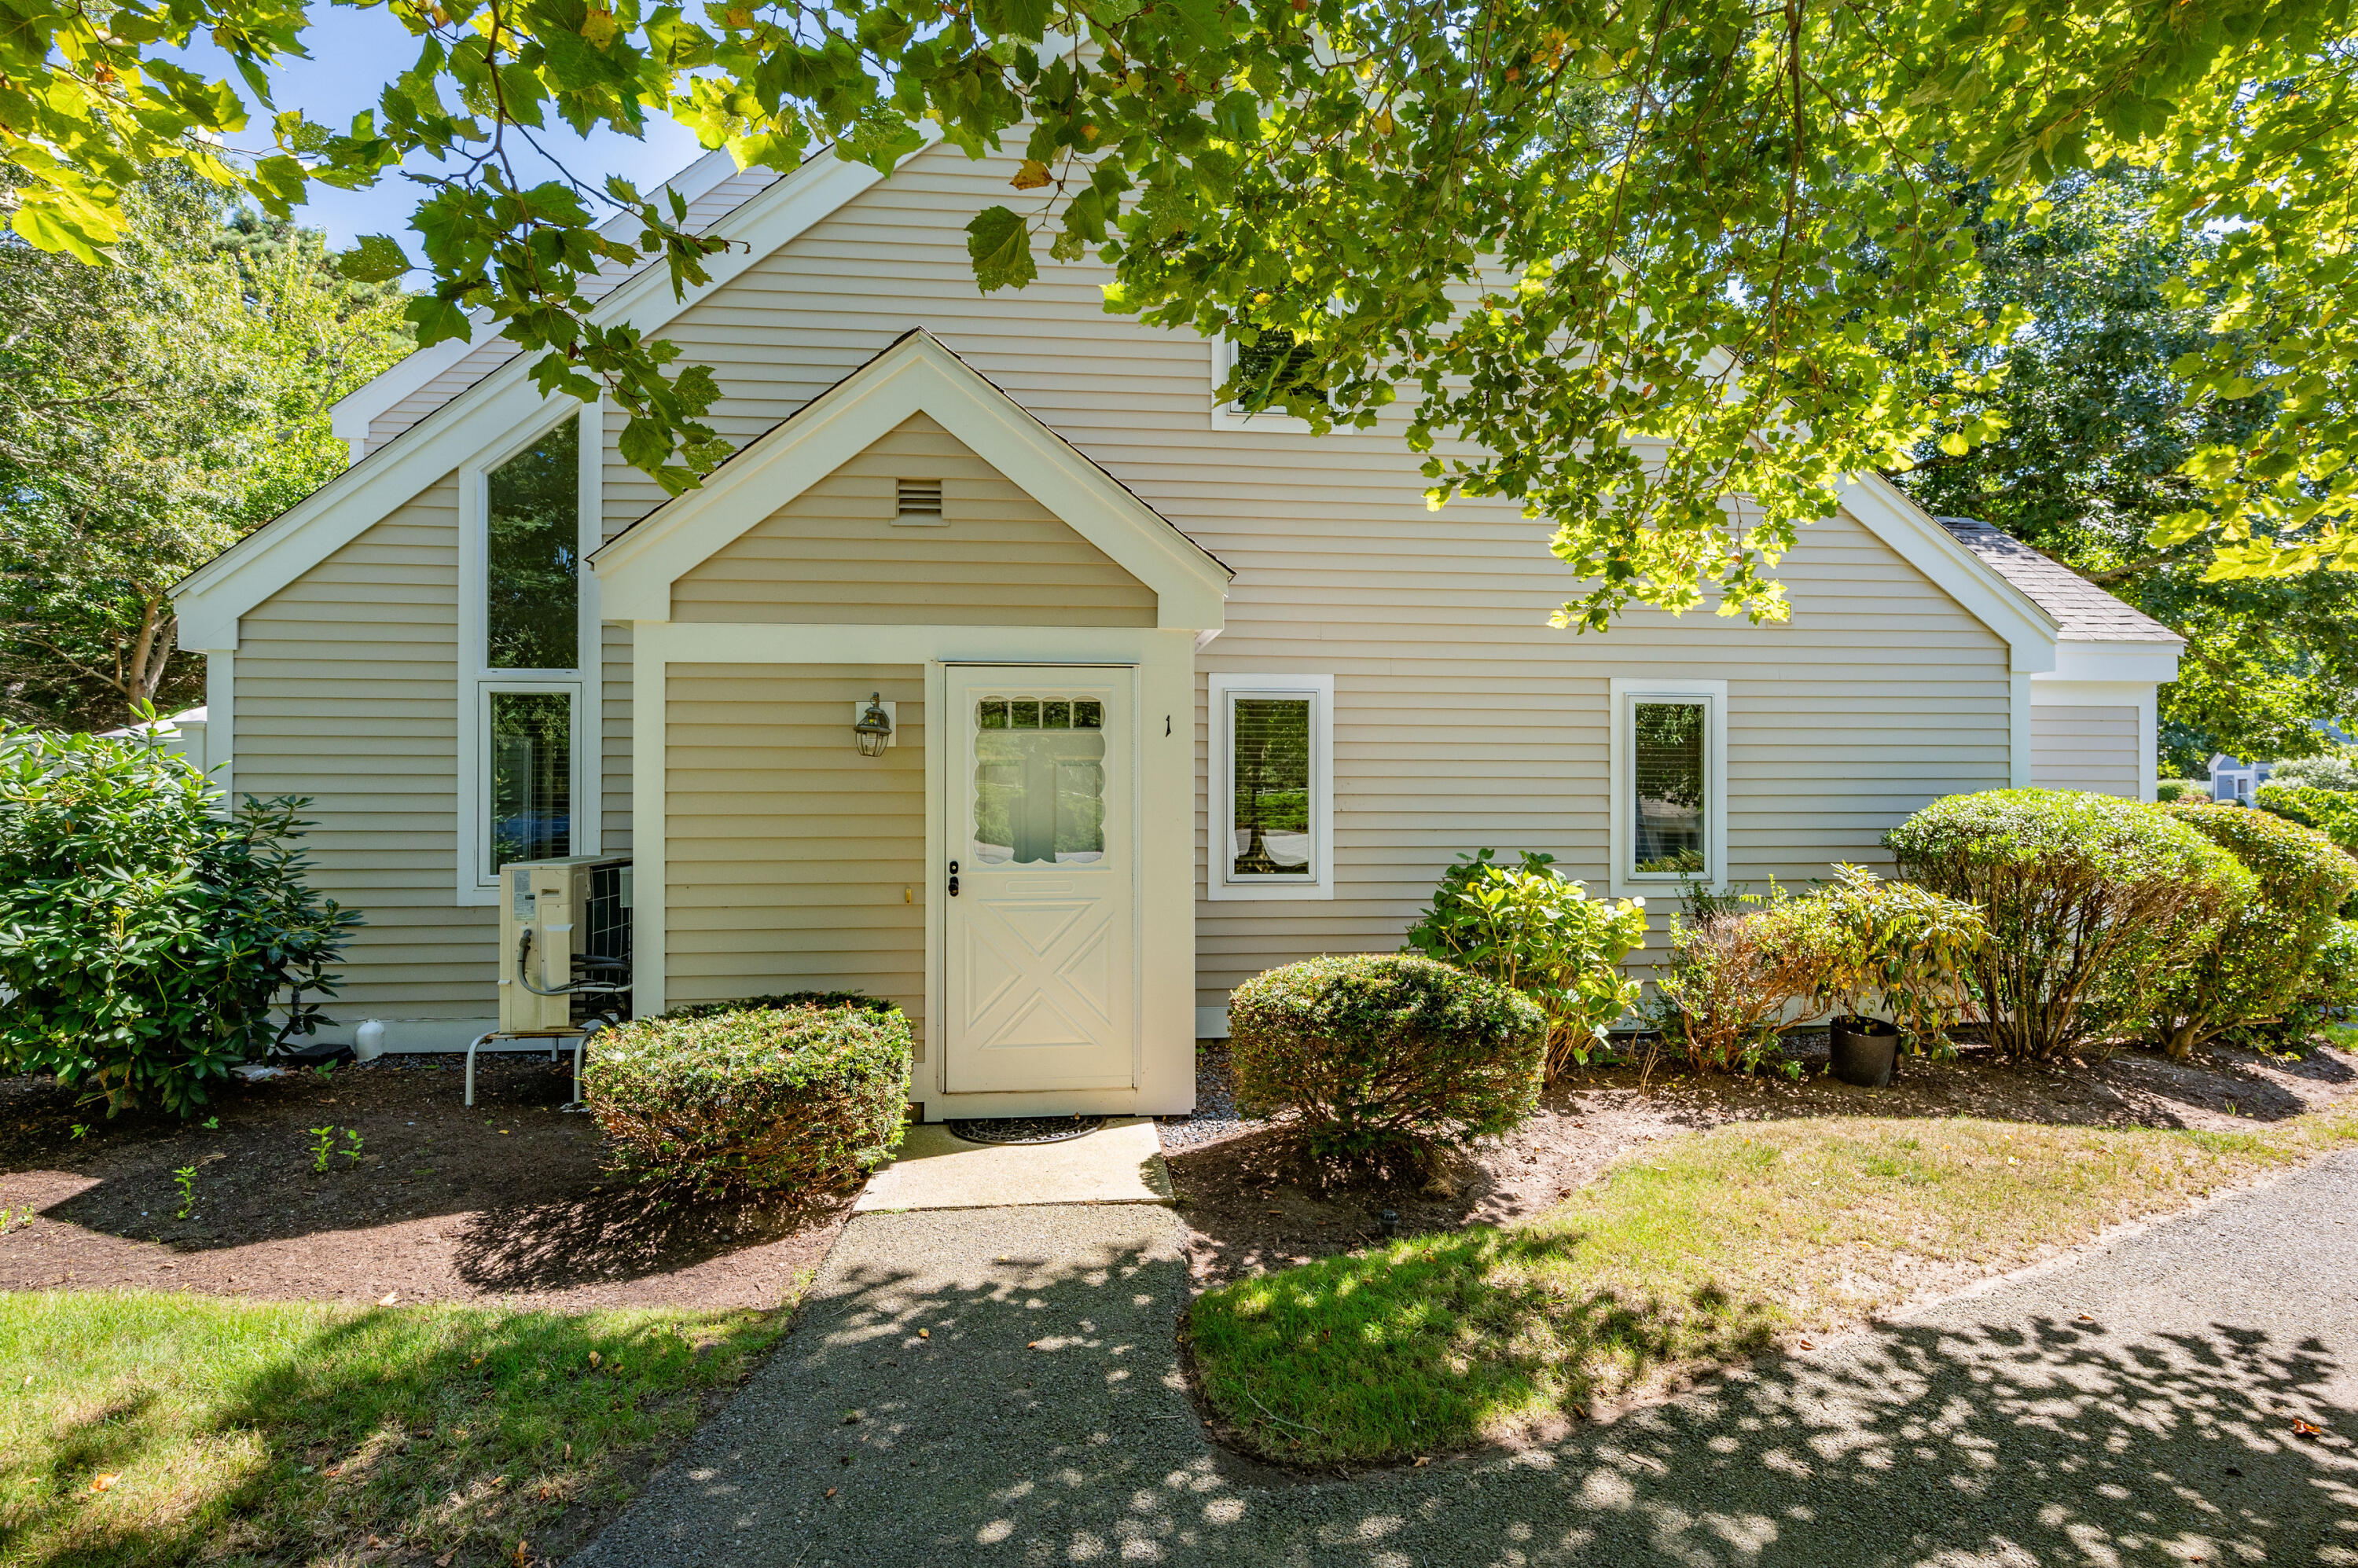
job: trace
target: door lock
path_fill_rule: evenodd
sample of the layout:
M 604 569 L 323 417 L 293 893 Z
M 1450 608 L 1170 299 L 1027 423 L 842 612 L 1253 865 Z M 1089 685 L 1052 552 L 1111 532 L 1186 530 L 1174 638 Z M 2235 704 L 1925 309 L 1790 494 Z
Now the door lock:
M 952 897 L 957 896 L 959 892 L 959 862 L 954 860 L 948 863 L 947 894 Z

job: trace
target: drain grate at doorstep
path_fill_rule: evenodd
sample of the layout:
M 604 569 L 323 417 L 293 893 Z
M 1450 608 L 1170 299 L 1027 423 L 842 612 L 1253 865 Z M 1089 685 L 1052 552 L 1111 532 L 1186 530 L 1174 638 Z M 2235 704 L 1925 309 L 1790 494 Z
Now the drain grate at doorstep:
M 944 1123 L 955 1136 L 970 1142 L 996 1144 L 1021 1144 L 1049 1143 L 1079 1138 L 1106 1125 L 1105 1116 L 1077 1116 L 951 1119 Z

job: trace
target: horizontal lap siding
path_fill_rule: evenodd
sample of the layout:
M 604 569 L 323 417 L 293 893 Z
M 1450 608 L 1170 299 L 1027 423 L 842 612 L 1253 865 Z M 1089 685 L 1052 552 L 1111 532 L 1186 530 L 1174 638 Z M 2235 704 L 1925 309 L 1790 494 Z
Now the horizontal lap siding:
M 1378 433 L 1325 437 L 1212 427 L 1208 344 L 1102 312 L 1103 268 L 1045 263 L 1035 286 L 983 297 L 973 285 L 963 225 L 1001 193 L 1014 164 L 938 151 L 922 157 L 749 271 L 665 330 L 691 362 L 711 364 L 724 390 L 710 422 L 742 444 L 920 325 L 1237 571 L 1225 631 L 1197 658 L 1203 671 L 1332 673 L 1336 678 L 1336 860 L 1342 895 L 1332 903 L 1198 903 L 1200 1000 L 1215 1005 L 1233 984 L 1269 964 L 1328 950 L 1390 949 L 1454 855 L 1477 846 L 1548 849 L 1596 885 L 1606 871 L 1606 684 L 1613 676 L 1685 676 L 1729 680 L 1730 850 L 1738 877 L 1811 878 L 1838 858 L 1877 862 L 1880 833 L 1933 795 L 2006 782 L 2009 685 L 2004 643 L 1853 521 L 1813 526 L 1779 569 L 1797 607 L 1790 625 L 1760 629 L 1699 611 L 1681 619 L 1639 611 L 1603 638 L 1549 631 L 1546 614 L 1580 587 L 1545 550 L 1546 531 L 1504 504 L 1460 501 L 1433 514 L 1397 414 Z M 610 523 L 641 516 L 663 499 L 650 481 L 621 463 L 610 439 L 605 477 Z M 1198 758 L 1206 732 L 1198 687 Z
M 1155 595 L 929 417 L 919 414 L 871 445 L 674 583 L 673 617 L 681 622 L 1146 626 L 1155 623 Z M 941 482 L 942 525 L 896 525 L 898 482 L 903 477 Z
M 2136 797 L 2142 795 L 2143 770 L 2139 737 L 2139 709 L 2125 706 L 2037 706 L 2031 708 L 2031 782 L 2036 787 L 2092 792 Z
M 234 673 L 235 784 L 240 794 L 311 795 L 313 884 L 368 917 L 347 948 L 347 983 L 331 1012 L 338 1017 L 481 1018 L 496 1011 L 495 909 L 454 907 L 457 842 L 457 486 L 447 478 L 386 517 L 243 618 Z
M 898 1001 L 922 1028 L 925 979 L 925 851 L 924 673 L 922 665 L 670 665 L 666 686 L 665 999 L 674 1005 L 790 990 L 850 989 Z M 897 705 L 897 744 L 874 760 L 859 755 L 851 738 L 852 704 L 877 691 Z
M 724 392 L 708 418 L 730 440 L 746 443 L 920 325 L 1236 570 L 1225 632 L 1197 657 L 1204 671 L 1331 673 L 1337 686 L 1336 901 L 1296 903 L 1198 903 L 1201 1000 L 1217 1003 L 1234 982 L 1269 964 L 1325 950 L 1390 949 L 1455 854 L 1480 846 L 1547 849 L 1595 885 L 1605 873 L 1607 681 L 1617 675 L 1727 679 L 1732 871 L 1740 878 L 1810 878 L 1836 858 L 1877 861 L 1879 834 L 1933 795 L 2006 782 L 2008 682 L 2004 644 L 1852 521 L 1810 527 L 1779 569 L 1796 606 L 1790 625 L 1758 629 L 1701 611 L 1682 619 L 1639 611 L 1601 638 L 1547 630 L 1546 614 L 1581 587 L 1545 550 L 1546 529 L 1498 503 L 1460 501 L 1432 514 L 1396 412 L 1379 432 L 1323 438 L 1212 427 L 1208 344 L 1102 311 L 1103 268 L 1045 263 L 1037 285 L 985 297 L 974 287 L 963 226 L 975 211 L 1001 198 L 1013 162 L 925 154 L 666 327 L 688 362 L 712 365 Z M 672 933 L 673 994 L 685 999 L 785 983 L 844 984 L 849 965 L 917 1000 L 916 906 L 892 903 L 923 871 L 911 847 L 887 867 L 860 855 L 830 860 L 792 803 L 795 780 L 751 778 L 741 762 L 708 769 L 717 797 L 694 807 L 782 835 L 805 879 L 789 900 L 746 881 L 747 834 L 700 842 L 676 896 L 703 901 Z M 631 701 L 627 635 L 606 637 L 606 845 L 628 844 Z M 912 746 L 861 765 L 845 738 L 849 694 L 815 709 L 816 747 L 744 741 L 821 771 L 863 766 L 868 780 L 913 765 Z M 976 615 L 1022 624 L 1039 589 L 1000 554 L 947 580 Z M 658 505 L 662 492 L 617 455 L 622 416 L 609 413 L 602 495 L 609 536 Z M 897 546 L 877 514 L 892 477 L 889 466 L 812 493 L 869 506 L 856 520 Z M 718 581 L 682 600 L 688 615 L 747 612 Z M 849 926 L 809 914 L 823 893 L 865 914 Z M 806 579 L 766 557 L 778 593 Z M 673 687 L 666 708 L 716 700 Z M 809 551 L 830 572 L 848 557 Z M 449 748 L 447 710 L 431 744 Z M 447 848 L 432 872 L 447 885 Z

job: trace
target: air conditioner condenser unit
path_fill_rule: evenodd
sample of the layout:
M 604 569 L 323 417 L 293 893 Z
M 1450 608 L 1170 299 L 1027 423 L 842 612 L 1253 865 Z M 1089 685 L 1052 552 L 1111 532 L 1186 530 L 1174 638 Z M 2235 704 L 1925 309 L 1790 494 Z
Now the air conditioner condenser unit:
M 501 1033 L 572 1033 L 591 1019 L 629 1017 L 631 940 L 632 865 L 628 857 L 576 857 L 510 863 L 501 869 L 499 1010 Z

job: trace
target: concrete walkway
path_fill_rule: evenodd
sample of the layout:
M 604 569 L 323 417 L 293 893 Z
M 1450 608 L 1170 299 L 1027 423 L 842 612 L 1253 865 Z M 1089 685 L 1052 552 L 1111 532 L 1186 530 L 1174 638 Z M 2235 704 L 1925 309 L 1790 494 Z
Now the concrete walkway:
M 894 1161 L 871 1178 L 854 1206 L 858 1213 L 969 1208 L 1051 1204 L 1169 1204 L 1174 1195 L 1153 1121 L 1141 1118 L 1119 1118 L 1081 1136 L 1047 1143 L 994 1144 L 969 1142 L 938 1123 L 907 1128 Z
M 785 1346 L 633 1508 L 573 1563 L 590 1568 L 709 1563 L 890 1568 L 903 1564 L 1120 1563 L 1368 1565 L 1628 1564 L 1677 1568 L 1719 1565 L 2358 1564 L 2358 1154 L 2346 1154 L 2061 1266 L 2023 1276 L 1539 1449 L 1310 1484 L 1250 1469 L 1207 1448 L 1178 1379 L 1174 1326 L 1185 1295 L 1175 1217 L 1155 1206 L 1052 1207 L 858 1217 L 838 1244 Z M 2295 1414 L 2330 1429 L 2322 1442 L 2295 1437 Z

